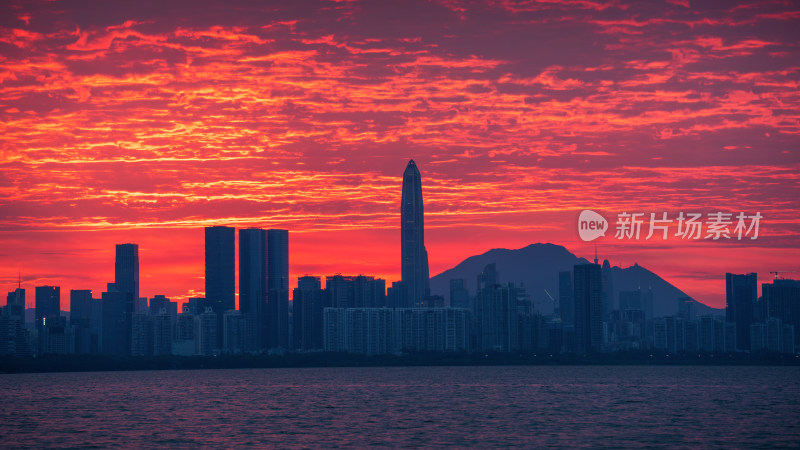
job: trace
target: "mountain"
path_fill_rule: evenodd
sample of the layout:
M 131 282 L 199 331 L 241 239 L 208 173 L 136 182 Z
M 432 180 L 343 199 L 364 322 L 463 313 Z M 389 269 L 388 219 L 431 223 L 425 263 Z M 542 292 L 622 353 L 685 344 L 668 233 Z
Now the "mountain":
M 554 305 L 545 292 L 558 299 L 558 271 L 572 271 L 574 265 L 590 263 L 586 259 L 577 257 L 562 246 L 546 243 L 537 243 L 516 250 L 506 249 L 492 249 L 480 255 L 469 257 L 454 267 L 431 278 L 430 283 L 431 292 L 449 298 L 449 280 L 460 278 L 465 280 L 465 284 L 471 295 L 475 295 L 477 287 L 477 277 L 488 264 L 495 263 L 501 283 L 512 282 L 525 287 L 528 294 L 535 304 L 535 308 L 545 314 L 552 313 Z M 689 296 L 654 273 L 637 264 L 626 268 L 614 266 L 610 267 L 613 293 L 613 306 L 618 307 L 618 291 L 653 288 L 653 310 L 655 317 L 678 314 L 678 298 Z M 724 315 L 724 309 L 715 309 L 696 301 L 693 313 L 700 315 Z

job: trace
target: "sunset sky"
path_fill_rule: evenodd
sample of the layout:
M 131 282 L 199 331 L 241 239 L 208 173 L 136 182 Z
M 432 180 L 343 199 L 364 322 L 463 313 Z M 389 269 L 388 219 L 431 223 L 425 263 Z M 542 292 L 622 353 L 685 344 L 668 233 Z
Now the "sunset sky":
M 800 7 L 793 1 L 742 2 L 545 0 L 539 1 L 245 1 L 10 1 L 0 8 L 0 284 L 6 292 L 15 289 L 19 271 L 31 307 L 34 285 L 61 285 L 62 309 L 68 309 L 70 289 L 94 289 L 96 298 L 114 276 L 114 243 L 139 243 L 141 295 L 163 294 L 177 300 L 203 295 L 203 226 L 216 225 L 289 229 L 292 285 L 298 275 L 369 274 L 395 281 L 400 277 L 400 190 L 405 165 L 412 157 L 421 169 L 431 276 L 495 247 L 518 248 L 536 242 L 560 243 L 579 256 L 593 258 L 594 244 L 578 239 L 577 216 L 582 209 L 601 211 L 613 223 L 617 213 L 742 212 L 763 214 L 758 240 L 615 239 L 613 230 L 596 242 L 600 256 L 623 268 L 638 262 L 703 303 L 724 307 L 724 272 L 758 272 L 763 283 L 773 270 L 798 271 L 784 276 L 800 278 Z

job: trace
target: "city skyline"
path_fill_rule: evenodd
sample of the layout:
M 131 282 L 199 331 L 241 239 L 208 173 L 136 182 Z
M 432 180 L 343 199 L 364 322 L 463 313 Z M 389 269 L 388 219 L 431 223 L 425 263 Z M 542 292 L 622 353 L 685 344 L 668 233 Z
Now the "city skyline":
M 700 4 L 679 1 L 639 4 L 611 2 L 412 2 L 403 6 L 354 2 L 333 3 L 320 0 L 297 5 L 204 2 L 134 5 L 10 1 L 0 19 L 2 156 L 0 284 L 11 290 L 20 271 L 27 290 L 43 284 L 103 291 L 115 243 L 134 242 L 140 245 L 143 296 L 196 297 L 203 291 L 202 228 L 213 225 L 293 230 L 291 279 L 336 265 L 345 273 L 368 273 L 391 281 L 401 278 L 397 240 L 398 167 L 410 159 L 425 168 L 426 239 L 430 274 L 437 274 L 469 256 L 494 248 L 519 248 L 535 242 L 555 242 L 587 257 L 597 243 L 600 256 L 624 268 L 637 262 L 648 266 L 693 297 L 715 307 L 724 306 L 724 273 L 757 272 L 760 282 L 770 281 L 769 271 L 798 270 L 794 255 L 800 250 L 798 192 L 798 49 L 794 37 L 800 14 L 792 3 Z M 617 213 L 762 213 L 758 240 L 619 240 L 610 235 L 588 244 L 577 238 L 576 217 L 583 209 Z
M 6 306 L 0 309 L 0 328 L 5 336 L 0 353 L 18 356 L 61 354 L 98 354 L 133 357 L 262 354 L 290 352 L 339 352 L 370 355 L 412 352 L 512 352 L 586 355 L 647 350 L 677 353 L 761 352 L 791 355 L 800 344 L 796 330 L 800 325 L 800 281 L 780 279 L 776 270 L 774 283 L 762 285 L 763 297 L 757 295 L 757 274 L 726 274 L 725 318 L 673 287 L 672 294 L 652 287 L 652 281 L 665 281 L 636 264 L 635 286 L 604 258 L 601 265 L 596 251 L 593 264 L 553 244 L 538 244 L 514 251 L 496 252 L 476 277 L 475 296 L 471 294 L 463 272 L 447 271 L 448 298 L 431 290 L 424 236 L 424 202 L 421 173 L 414 160 L 408 161 L 402 177 L 400 236 L 402 280 L 391 282 L 363 274 L 326 276 L 324 290 L 319 275 L 298 277 L 291 309 L 289 302 L 290 244 L 288 229 L 239 228 L 239 303 L 236 299 L 236 227 L 205 226 L 205 295 L 182 303 L 161 295 L 139 298 L 139 247 L 136 243 L 115 244 L 114 280 L 97 299 L 90 290 L 69 290 L 70 315 L 62 315 L 60 286 L 36 286 L 33 324 L 20 315 L 25 293 L 20 287 L 8 293 Z M 557 281 L 558 302 L 540 282 L 509 281 L 500 277 L 498 265 L 511 270 L 517 275 L 548 277 L 551 290 Z M 541 307 L 528 291 L 542 289 L 553 303 L 551 312 Z M 606 230 L 602 217 L 594 213 L 594 229 Z M 664 314 L 666 301 L 676 302 L 677 312 Z M 473 266 L 490 253 L 463 260 Z M 645 292 L 641 284 L 652 274 Z M 537 252 L 520 258 L 520 251 Z

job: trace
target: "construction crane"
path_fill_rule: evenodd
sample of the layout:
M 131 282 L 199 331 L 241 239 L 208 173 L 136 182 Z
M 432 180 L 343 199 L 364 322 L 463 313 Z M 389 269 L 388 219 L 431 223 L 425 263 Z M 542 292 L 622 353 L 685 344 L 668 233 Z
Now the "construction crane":
M 794 271 L 788 271 L 783 270 L 779 271 L 770 271 L 769 273 L 774 275 L 774 279 L 777 280 L 780 273 L 794 273 Z

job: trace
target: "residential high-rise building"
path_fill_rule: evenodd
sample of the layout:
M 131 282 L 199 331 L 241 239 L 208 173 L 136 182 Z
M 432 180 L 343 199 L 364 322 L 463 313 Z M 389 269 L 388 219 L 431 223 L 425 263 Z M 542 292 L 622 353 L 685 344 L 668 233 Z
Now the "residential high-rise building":
M 762 283 L 762 301 L 767 305 L 765 307 L 767 318 L 773 318 L 780 319 L 782 323 L 793 327 L 794 331 L 794 347 L 800 347 L 800 281 L 788 279 L 777 279 L 770 283 Z
M 28 345 L 27 332 L 25 328 L 25 290 L 20 287 L 8 293 L 6 306 L 0 319 L 0 355 L 11 355 L 24 356 L 30 354 L 30 349 Z
M 361 275 L 355 276 L 347 276 L 339 274 L 326 277 L 326 286 L 325 290 L 326 302 L 326 306 L 338 308 L 359 308 L 382 307 L 386 306 L 385 284 L 385 280 L 368 276 Z
M 154 344 L 153 318 L 148 311 L 134 313 L 132 317 L 131 344 L 130 354 L 133 356 L 153 356 Z
M 559 312 L 563 323 L 572 326 L 574 323 L 574 304 L 573 297 L 572 272 L 568 271 L 561 271 L 559 274 Z
M 19 321 L 24 326 L 25 306 L 25 289 L 19 287 L 16 289 L 8 293 L 6 306 L 3 311 L 5 316 Z
M 601 320 L 606 320 L 610 312 L 615 309 L 614 300 L 614 289 L 613 284 L 612 269 L 608 260 L 604 260 L 601 267 L 601 278 L 602 288 L 601 299 L 602 303 L 601 316 Z
M 245 331 L 244 318 L 241 311 L 233 310 L 227 310 L 223 316 L 223 327 L 222 329 L 223 341 L 222 352 L 229 353 L 235 354 L 243 352 L 245 347 Z
M 694 311 L 696 307 L 695 304 L 695 300 L 690 297 L 684 296 L 678 298 L 678 316 L 682 317 L 685 321 L 693 320 L 695 313 Z
M 218 342 L 221 342 L 217 336 L 221 334 L 218 324 L 217 315 L 211 307 L 207 307 L 204 312 L 194 317 L 195 322 L 194 326 L 195 354 L 208 356 L 218 354 L 220 349 Z
M 470 350 L 471 322 L 470 313 L 467 309 L 437 307 L 427 308 L 325 308 L 323 315 L 324 320 L 323 344 L 326 351 L 374 355 L 406 351 L 423 352 L 461 352 Z
M 177 302 L 172 301 L 164 295 L 159 294 L 151 298 L 148 310 L 153 317 L 160 314 L 162 310 L 165 310 L 173 322 L 177 320 L 178 315 Z
M 575 312 L 574 310 L 576 340 L 575 349 L 578 353 L 583 354 L 600 351 L 602 342 L 602 285 L 601 266 L 597 264 L 580 264 L 574 266 L 573 277 Z
M 648 290 L 642 293 L 642 306 L 644 311 L 645 319 L 648 320 L 652 320 L 654 317 L 654 296 L 652 286 L 648 284 Z
M 293 292 L 293 347 L 302 350 L 318 350 L 323 348 L 322 334 L 323 326 L 323 292 L 320 278 L 313 276 L 298 277 L 298 285 Z
M 757 296 L 757 274 L 753 273 L 741 275 L 726 273 L 726 322 L 735 324 L 735 332 L 736 334 L 735 345 L 736 350 L 749 350 L 751 341 L 750 336 L 750 326 L 754 321 L 754 314 L 756 306 Z
M 173 334 L 173 324 L 176 322 L 166 308 L 162 308 L 157 314 L 153 315 L 153 353 L 155 356 L 170 355 L 172 346 Z
M 206 304 L 221 318 L 224 311 L 235 308 L 235 228 L 222 226 L 205 227 L 205 276 Z M 217 328 L 222 328 L 220 323 Z
M 125 355 L 130 354 L 132 346 L 130 341 L 132 334 L 132 315 L 127 315 L 130 319 L 126 321 L 125 304 L 125 299 L 122 293 L 116 289 L 115 283 L 108 283 L 106 292 L 101 293 L 101 332 L 99 338 L 99 348 L 104 354 L 115 355 Z M 130 327 L 126 328 L 129 323 Z
M 394 281 L 387 290 L 386 303 L 387 307 L 394 308 L 402 307 L 405 305 L 408 298 L 408 288 L 407 284 L 400 281 Z M 331 304 L 326 306 L 332 306 Z
M 269 229 L 267 234 L 267 348 L 288 348 L 289 344 L 289 241 L 287 230 L 277 229 Z
M 699 343 L 700 351 L 710 353 L 724 351 L 724 323 L 722 320 L 710 315 L 704 315 L 699 318 Z
M 196 354 L 196 343 L 195 322 L 196 316 L 188 304 L 184 304 L 175 326 L 171 350 L 171 354 L 186 356 Z
M 450 290 L 449 294 L 450 300 L 450 307 L 454 308 L 471 309 L 469 293 L 465 285 L 465 279 L 450 279 Z
M 519 322 L 518 297 L 517 288 L 511 283 L 504 285 L 498 283 L 499 278 L 495 264 L 488 264 L 478 276 L 478 288 L 475 303 L 475 319 L 477 335 L 477 351 L 494 351 L 509 352 L 517 350 L 519 343 L 518 330 Z
M 239 229 L 239 311 L 254 324 L 254 336 L 244 336 L 245 343 L 245 349 L 261 350 L 267 347 L 266 339 L 267 335 L 267 234 L 266 230 L 255 228 Z
M 402 282 L 406 285 L 407 295 L 405 307 L 413 307 L 423 303 L 424 299 L 429 292 L 429 276 L 428 257 L 424 242 L 424 225 L 423 202 L 420 173 L 415 162 L 410 160 L 404 172 L 403 177 L 401 205 L 401 272 Z

